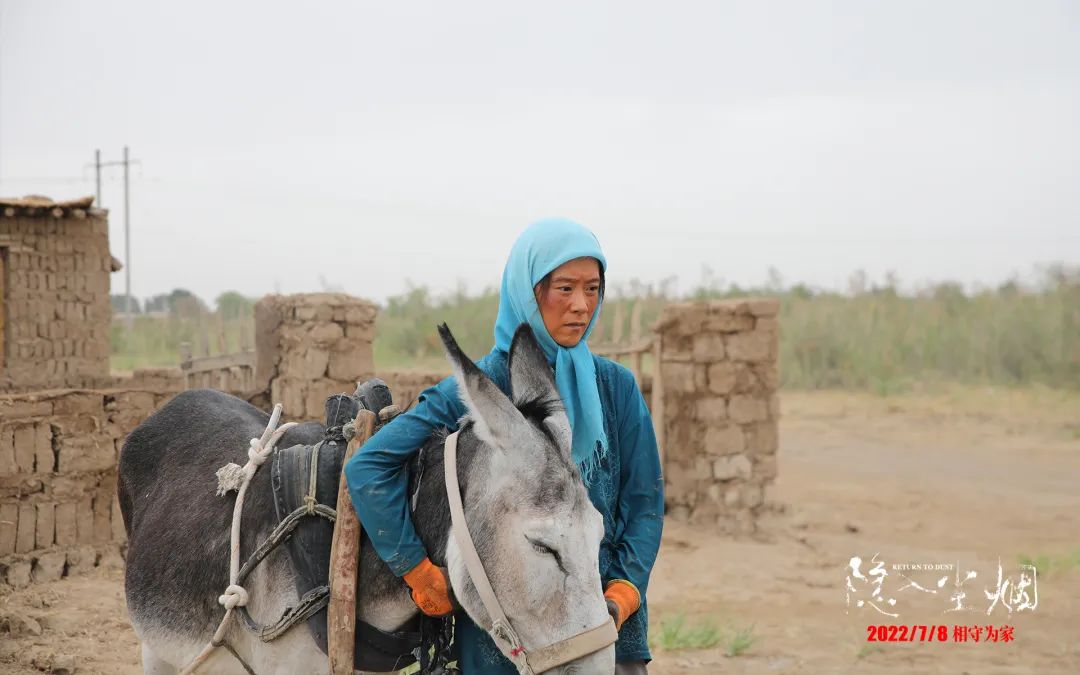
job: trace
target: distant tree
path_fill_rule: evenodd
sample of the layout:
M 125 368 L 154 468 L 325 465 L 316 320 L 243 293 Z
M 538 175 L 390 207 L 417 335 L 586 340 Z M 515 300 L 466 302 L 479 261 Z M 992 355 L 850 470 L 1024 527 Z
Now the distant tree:
M 177 288 L 167 294 L 160 294 L 148 298 L 145 303 L 145 312 L 165 312 L 187 317 L 193 317 L 209 313 L 209 309 L 206 304 L 193 293 L 185 289 Z
M 145 300 L 145 313 L 158 312 L 170 312 L 169 294 L 159 294 L 150 297 Z
M 255 301 L 235 291 L 227 291 L 220 294 L 215 301 L 217 311 L 220 316 L 225 319 L 233 319 L 251 316 L 253 312 Z
M 128 311 L 127 302 L 127 295 L 121 294 L 114 294 L 109 296 L 113 312 L 118 313 L 125 313 Z M 134 314 L 141 314 L 140 304 L 137 298 L 132 298 L 132 307 L 131 309 Z

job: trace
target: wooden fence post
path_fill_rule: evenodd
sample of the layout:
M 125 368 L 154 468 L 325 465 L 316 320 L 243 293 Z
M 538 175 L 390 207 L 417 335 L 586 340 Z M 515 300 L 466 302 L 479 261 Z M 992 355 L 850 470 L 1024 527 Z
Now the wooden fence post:
M 654 426 L 654 431 L 659 451 L 662 472 L 666 471 L 665 462 L 665 417 L 664 394 L 664 383 L 662 371 L 662 333 L 656 329 L 653 338 L 653 370 L 651 398 L 652 402 L 652 414 Z
M 353 675 L 354 670 L 355 648 L 357 571 L 359 562 L 360 534 L 360 525 L 348 491 L 343 473 L 340 477 L 330 564 L 330 593 L 327 615 L 328 657 L 331 675 Z M 376 416 L 370 411 L 361 409 L 354 421 L 355 434 L 347 446 L 343 462 L 343 467 L 356 450 L 373 434 Z

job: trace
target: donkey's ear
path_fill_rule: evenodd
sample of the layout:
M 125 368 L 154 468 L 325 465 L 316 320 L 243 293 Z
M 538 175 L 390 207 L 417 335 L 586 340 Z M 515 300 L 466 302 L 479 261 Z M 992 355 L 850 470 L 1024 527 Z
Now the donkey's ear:
M 512 340 L 509 358 L 510 381 L 514 405 L 519 409 L 539 418 L 557 440 L 561 449 L 569 453 L 572 440 L 571 428 L 564 404 L 558 391 L 552 369 L 531 327 L 523 322 L 516 331 Z
M 453 367 L 461 398 L 468 410 L 478 436 L 486 443 L 505 449 L 513 446 L 512 433 L 526 423 L 523 416 L 492 380 L 486 375 L 463 353 L 446 324 L 441 324 L 438 328 L 448 359 Z
M 521 323 L 517 329 L 512 340 L 508 360 L 511 390 L 514 404 L 519 406 L 539 401 L 547 402 L 552 400 L 561 405 L 552 369 L 529 323 Z

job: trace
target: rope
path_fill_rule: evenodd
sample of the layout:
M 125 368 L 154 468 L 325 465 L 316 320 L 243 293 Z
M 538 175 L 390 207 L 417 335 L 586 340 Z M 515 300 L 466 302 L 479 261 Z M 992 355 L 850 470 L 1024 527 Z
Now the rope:
M 230 584 L 219 598 L 219 602 L 227 610 L 211 640 L 197 656 L 181 671 L 181 675 L 189 675 L 195 672 L 223 642 L 235 608 L 246 606 L 250 594 L 239 584 L 240 560 L 240 526 L 244 499 L 251 480 L 257 470 L 267 459 L 282 436 L 296 424 L 289 422 L 278 427 L 283 405 L 277 404 L 261 437 L 251 439 L 248 451 L 248 461 L 238 472 L 234 470 L 235 464 L 227 465 L 218 471 L 219 485 L 218 494 L 224 494 L 235 487 L 234 480 L 238 479 L 237 496 L 234 505 L 230 540 Z M 229 478 L 228 483 L 221 477 L 226 474 Z M 229 651 L 236 655 L 235 651 L 230 646 Z M 244 663 L 245 670 L 251 670 Z

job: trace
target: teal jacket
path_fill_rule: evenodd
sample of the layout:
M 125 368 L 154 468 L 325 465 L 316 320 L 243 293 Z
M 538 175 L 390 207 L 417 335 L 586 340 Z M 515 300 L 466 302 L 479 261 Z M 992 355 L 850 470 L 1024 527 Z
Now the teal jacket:
M 603 517 L 605 532 L 599 556 L 600 574 L 604 584 L 613 579 L 627 579 L 641 591 L 641 608 L 623 624 L 616 647 L 617 661 L 650 660 L 646 595 L 650 575 L 660 544 L 664 511 L 663 484 L 658 451 L 650 414 L 630 370 L 603 357 L 593 356 L 609 446 L 588 489 L 592 502 Z M 414 568 L 427 554 L 413 526 L 409 509 L 405 464 L 436 428 L 455 429 L 466 410 L 459 397 L 455 380 L 448 378 L 423 392 L 414 408 L 402 414 L 367 441 L 347 463 L 344 470 L 351 497 L 361 521 L 379 556 L 400 576 Z M 500 654 L 490 637 L 461 611 L 456 618 L 456 636 L 463 673 L 516 673 L 511 663 Z M 509 396 L 509 379 L 506 353 L 495 349 L 476 364 Z

